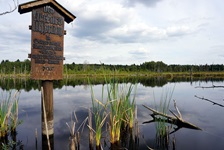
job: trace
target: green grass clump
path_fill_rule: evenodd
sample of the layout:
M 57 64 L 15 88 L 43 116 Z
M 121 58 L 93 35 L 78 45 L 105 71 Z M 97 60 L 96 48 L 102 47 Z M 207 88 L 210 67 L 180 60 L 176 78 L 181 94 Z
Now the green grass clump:
M 169 90 L 168 89 L 165 93 L 165 95 L 162 93 L 159 106 L 159 107 L 156 109 L 160 112 L 164 114 L 167 114 L 169 109 L 170 103 L 171 100 L 173 95 L 174 89 L 174 87 L 171 91 Z M 167 118 L 165 118 L 161 116 L 162 117 L 155 118 L 156 122 L 156 133 L 157 137 L 162 137 L 160 138 L 166 137 L 169 133 L 168 128 L 169 130 L 169 125 L 167 124 L 165 120 Z
M 95 124 L 95 130 L 93 129 L 91 121 L 88 126 L 90 128 L 90 132 L 95 132 L 95 136 L 96 146 L 99 147 L 100 147 L 100 142 L 102 134 L 102 128 L 106 120 L 107 116 L 106 107 L 107 109 L 107 103 L 105 104 L 103 103 L 104 95 L 104 86 L 102 86 L 102 99 L 101 101 L 95 98 L 94 91 L 93 92 L 93 88 L 91 85 L 91 91 L 92 107 L 92 115 L 93 113 Z M 89 119 L 93 117 L 92 116 L 90 113 L 89 115 Z M 92 137 L 89 138 L 93 139 Z M 92 144 L 92 141 L 91 142 Z
M 155 117 L 156 125 L 156 135 L 157 143 L 159 146 L 163 146 L 168 144 L 169 140 L 169 133 L 171 129 L 170 125 L 166 122 L 166 118 L 162 116 L 158 117 Z M 159 106 L 156 110 L 164 114 L 168 114 L 169 107 L 170 105 L 170 101 L 171 101 L 174 90 L 174 88 L 171 90 L 169 90 L 165 91 L 165 96 L 164 93 L 162 93 L 160 101 Z
M 127 127 L 131 129 L 132 129 L 134 124 L 135 110 L 136 106 L 135 99 L 135 93 L 132 100 L 131 97 L 132 91 L 134 86 L 131 83 L 128 87 L 128 84 L 126 84 L 120 85 L 116 82 L 113 81 L 109 83 L 107 87 L 107 92 L 108 100 L 110 108 L 109 116 L 110 116 L 109 128 L 110 132 L 110 139 L 111 143 L 116 143 L 120 141 L 120 133 L 122 129 Z
M 110 139 L 110 143 L 113 144 L 117 143 L 120 141 L 121 131 L 122 129 L 127 127 L 131 129 L 133 128 L 135 116 L 136 106 L 135 99 L 135 95 L 136 94 L 132 95 L 132 92 L 135 86 L 135 93 L 136 91 L 136 87 L 138 87 L 131 84 L 120 84 L 113 79 L 112 79 L 108 81 L 105 76 L 106 87 L 102 85 L 102 93 L 101 100 L 96 99 L 94 93 L 92 85 L 91 87 L 92 109 L 92 113 L 94 117 L 95 125 L 95 130 L 93 129 L 89 126 L 90 129 L 95 132 L 96 146 L 100 146 L 100 141 L 102 134 L 102 128 L 107 120 L 109 120 L 107 124 L 108 126 Z M 106 90 L 105 94 L 104 90 Z
M 18 109 L 19 93 L 18 91 L 14 93 L 13 97 L 12 95 L 12 91 L 9 91 L 8 95 L 4 98 L 2 94 L 2 99 L 0 101 L 0 138 L 7 136 L 8 131 L 15 132 L 17 126 L 20 122 L 18 120 Z

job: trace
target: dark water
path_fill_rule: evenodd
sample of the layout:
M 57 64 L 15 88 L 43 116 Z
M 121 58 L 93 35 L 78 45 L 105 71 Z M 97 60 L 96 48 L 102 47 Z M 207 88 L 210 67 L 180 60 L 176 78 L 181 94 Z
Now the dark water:
M 137 83 L 137 94 L 136 99 L 138 110 L 138 124 L 140 129 L 139 144 L 138 149 L 147 149 L 147 146 L 156 149 L 167 149 L 188 150 L 224 150 L 224 93 L 224 88 L 195 88 L 198 86 L 208 87 L 213 85 L 220 86 L 218 85 L 224 86 L 224 81 L 193 81 L 191 82 L 187 81 L 179 82 L 165 82 L 162 84 L 154 84 L 151 87 L 149 82 L 148 84 Z M 88 115 L 88 111 L 87 109 L 91 107 L 91 102 L 90 87 L 87 85 L 78 84 L 80 85 L 63 85 L 54 89 L 54 150 L 69 149 L 69 130 L 66 124 L 66 122 L 70 123 L 70 117 L 73 111 L 75 111 L 79 121 L 76 126 L 78 127 L 81 123 Z M 21 141 L 24 146 L 24 149 L 30 150 L 37 149 L 42 149 L 41 124 L 41 94 L 38 88 L 29 88 L 29 90 L 21 88 L 21 91 L 19 103 L 19 119 L 24 121 L 22 124 L 18 126 L 17 131 L 18 133 L 16 138 Z M 145 124 L 141 124 L 153 118 L 148 114 L 152 113 L 141 105 L 144 104 L 153 108 L 159 105 L 162 98 L 173 89 L 175 89 L 171 98 L 176 100 L 179 109 L 184 119 L 200 127 L 203 131 L 184 128 L 182 128 L 169 136 L 170 142 L 166 147 L 156 144 L 156 134 L 155 123 Z M 88 130 L 86 126 L 84 130 L 81 134 L 81 142 L 80 149 L 88 149 Z M 101 94 L 102 84 L 98 84 L 93 86 L 96 97 L 101 98 Z M 36 148 L 35 131 L 38 130 L 37 146 Z M 173 101 L 171 101 L 169 108 L 174 111 Z M 202 100 L 194 96 L 202 97 L 210 100 L 211 101 Z M 171 145 L 173 140 L 175 140 L 175 146 Z M 212 101 L 221 105 L 218 105 L 211 102 Z M 107 145 L 104 149 L 109 149 Z

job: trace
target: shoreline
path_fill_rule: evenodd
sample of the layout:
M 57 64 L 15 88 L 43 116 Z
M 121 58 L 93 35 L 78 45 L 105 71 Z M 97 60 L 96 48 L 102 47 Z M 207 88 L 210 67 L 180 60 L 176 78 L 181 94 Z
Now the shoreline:
M 212 78 L 224 78 L 224 72 L 184 72 L 144 72 L 118 72 L 112 73 L 114 72 L 106 73 L 86 73 L 80 72 L 82 73 L 68 74 L 63 73 L 63 79 L 69 78 L 102 78 L 106 76 L 107 77 L 115 77 L 119 78 L 126 77 L 153 77 L 163 77 L 168 78 L 183 77 L 190 78 L 188 77 L 205 78 L 209 77 Z M 25 78 L 30 79 L 30 74 L 0 74 L 0 78 Z

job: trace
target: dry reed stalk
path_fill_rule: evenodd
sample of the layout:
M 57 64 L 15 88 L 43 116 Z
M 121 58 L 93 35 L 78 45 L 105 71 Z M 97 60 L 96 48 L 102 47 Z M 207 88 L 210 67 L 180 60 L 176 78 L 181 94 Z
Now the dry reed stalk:
M 70 150 L 76 150 L 77 141 L 75 131 L 75 123 L 72 118 L 72 114 L 71 117 L 71 123 L 70 127 L 69 125 L 66 121 L 66 125 L 68 126 L 70 133 Z
M 73 121 L 72 116 L 71 114 L 71 125 L 69 125 L 66 121 L 66 125 L 68 126 L 70 133 L 70 149 L 73 150 L 77 150 L 75 149 L 79 150 L 80 148 L 80 134 L 79 130 L 81 129 L 82 126 L 82 133 L 84 129 L 84 127 L 85 125 L 88 118 L 88 117 L 83 121 L 77 130 L 77 132 L 75 127 L 76 125 L 76 121 L 78 124 L 78 121 L 75 111 L 74 112 L 75 121 Z
M 75 144 L 76 142 L 75 143 L 75 138 L 76 137 L 70 139 L 70 150 L 76 150 Z

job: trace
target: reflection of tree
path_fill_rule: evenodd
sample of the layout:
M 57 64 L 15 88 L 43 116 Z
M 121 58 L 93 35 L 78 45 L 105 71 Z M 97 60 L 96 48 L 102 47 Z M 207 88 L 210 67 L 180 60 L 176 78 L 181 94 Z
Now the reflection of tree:
M 40 89 L 40 82 L 35 80 L 31 80 L 28 78 L 23 77 L 19 78 L 13 78 L 15 77 L 8 75 L 10 76 L 2 77 L 0 79 L 0 87 L 4 90 L 16 89 L 17 90 L 26 89 L 24 90 L 29 91 L 33 89 L 36 90 L 36 89 Z M 152 87 L 158 86 L 161 87 L 168 83 L 169 82 L 178 82 L 189 81 L 185 79 L 180 80 L 178 79 L 173 80 L 175 79 L 173 77 L 172 81 L 170 81 L 168 79 L 161 77 L 133 77 L 127 76 L 129 77 L 115 77 L 116 81 L 119 83 L 133 83 L 131 84 L 139 83 L 143 85 L 143 86 Z M 105 80 L 103 76 L 95 77 L 85 76 L 83 77 L 77 78 L 73 77 L 65 78 L 64 80 L 54 81 L 54 89 L 56 88 L 60 89 L 64 86 L 71 86 L 73 87 L 81 85 L 87 85 L 88 83 L 88 78 L 90 78 L 91 82 L 91 84 L 95 85 L 102 84 L 106 84 Z M 109 79 L 113 77 L 107 76 L 108 80 Z M 217 87 L 219 86 L 214 86 Z
M 17 1 L 13 0 L 13 5 L 14 3 L 13 9 L 10 5 L 10 10 L 2 12 L 0 12 L 0 16 L 3 15 L 14 12 L 17 8 L 18 6 L 18 2 L 19 4 L 18 0 Z
M 216 106 L 224 107 L 224 105 L 217 103 L 209 99 L 202 97 L 198 97 L 196 94 L 195 96 L 196 98 L 207 101 L 213 103 L 213 105 L 218 105 Z

